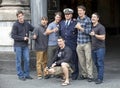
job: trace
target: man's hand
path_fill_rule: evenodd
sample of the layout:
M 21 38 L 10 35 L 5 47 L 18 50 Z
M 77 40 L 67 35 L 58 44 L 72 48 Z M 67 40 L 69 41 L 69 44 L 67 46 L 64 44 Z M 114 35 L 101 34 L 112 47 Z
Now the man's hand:
M 91 36 L 95 36 L 95 32 L 93 30 L 90 34 Z
M 35 39 L 38 37 L 34 34 L 32 38 Z
M 57 27 L 53 29 L 53 32 L 57 32 L 59 29 Z
M 54 63 L 53 63 L 51 67 L 55 67 L 56 66 L 56 62 Z
M 24 40 L 27 41 L 28 41 L 29 37 L 24 37 Z
M 84 31 L 83 26 L 82 28 L 80 23 L 78 23 L 75 25 L 75 29 L 76 28 L 81 31 Z

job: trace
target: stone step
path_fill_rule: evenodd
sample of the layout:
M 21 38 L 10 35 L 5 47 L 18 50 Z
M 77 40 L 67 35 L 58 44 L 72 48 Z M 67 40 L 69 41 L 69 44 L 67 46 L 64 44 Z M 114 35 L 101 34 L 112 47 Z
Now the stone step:
M 0 52 L 0 74 L 16 74 L 16 70 L 15 61 L 15 53 L 13 52 Z M 31 51 L 30 54 L 30 68 L 33 72 L 34 71 L 36 67 L 35 64 L 36 66 L 36 61 L 35 57 L 34 52 Z

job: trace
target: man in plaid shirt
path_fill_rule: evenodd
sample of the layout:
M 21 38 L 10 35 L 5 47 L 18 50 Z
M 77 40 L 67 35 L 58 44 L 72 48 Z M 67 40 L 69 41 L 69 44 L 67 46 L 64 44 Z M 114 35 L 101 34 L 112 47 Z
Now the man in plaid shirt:
M 77 7 L 78 11 L 78 15 L 79 15 L 77 19 L 78 23 L 77 22 L 76 27 L 78 30 L 77 45 L 77 52 L 80 66 L 82 66 L 79 68 L 82 68 L 78 71 L 81 71 L 81 75 L 80 75 L 79 79 L 84 80 L 82 79 L 86 79 L 89 81 L 87 82 L 92 82 L 93 80 L 93 67 L 91 53 L 91 39 L 89 34 L 91 31 L 91 21 L 89 17 L 85 15 L 86 8 L 83 6 L 79 6 Z

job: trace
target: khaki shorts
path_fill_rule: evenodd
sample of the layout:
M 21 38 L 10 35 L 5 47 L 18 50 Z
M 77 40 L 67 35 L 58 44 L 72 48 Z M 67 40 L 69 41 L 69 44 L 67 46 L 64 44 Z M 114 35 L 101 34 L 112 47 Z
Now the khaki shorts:
M 52 69 L 54 69 L 55 72 L 54 75 L 60 75 L 60 74 L 63 74 L 63 71 L 61 66 L 57 66 L 52 68 Z M 73 71 L 72 68 L 69 66 L 69 68 L 68 67 L 70 73 L 73 73 Z M 68 64 L 69 65 L 69 64 Z

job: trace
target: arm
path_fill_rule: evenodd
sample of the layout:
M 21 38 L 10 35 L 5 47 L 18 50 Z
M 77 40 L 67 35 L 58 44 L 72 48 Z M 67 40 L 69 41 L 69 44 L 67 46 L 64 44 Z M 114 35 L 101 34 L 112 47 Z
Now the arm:
M 90 34 L 91 36 L 95 37 L 100 40 L 105 40 L 105 34 L 100 34 L 102 35 L 96 34 L 95 33 L 93 30 Z
M 50 34 L 58 31 L 58 28 L 57 27 L 51 30 L 47 28 L 44 34 L 49 35 Z
M 28 23 L 29 28 L 31 32 L 35 29 L 34 28 L 31 24 Z
M 95 34 L 95 37 L 100 40 L 105 40 L 105 35 L 101 35 Z
M 33 32 L 32 40 L 33 39 L 37 39 L 38 33 L 38 28 L 35 28 Z

